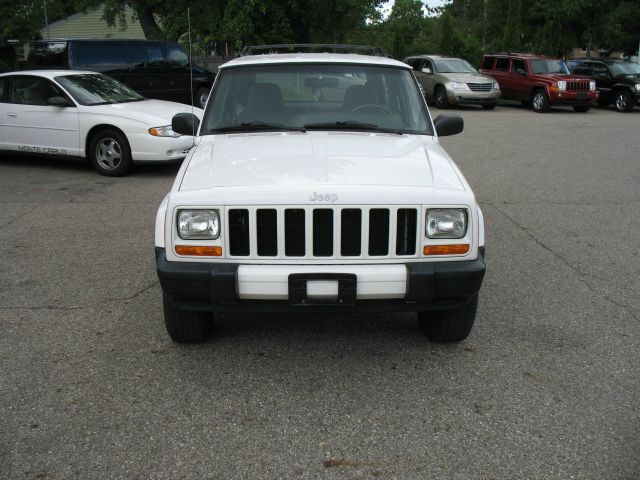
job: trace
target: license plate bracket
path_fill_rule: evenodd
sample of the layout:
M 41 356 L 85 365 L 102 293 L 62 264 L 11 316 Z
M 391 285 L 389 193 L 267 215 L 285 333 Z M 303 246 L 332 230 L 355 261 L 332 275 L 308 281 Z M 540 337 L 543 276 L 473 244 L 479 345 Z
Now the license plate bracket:
M 579 100 L 583 100 L 587 99 L 587 93 L 585 92 L 579 92 L 577 95 L 577 99 Z
M 293 306 L 322 305 L 354 305 L 356 301 L 357 285 L 357 275 L 344 273 L 297 273 L 288 275 L 289 304 Z M 338 281 L 338 295 L 334 298 L 309 298 L 307 292 L 307 283 L 310 281 Z

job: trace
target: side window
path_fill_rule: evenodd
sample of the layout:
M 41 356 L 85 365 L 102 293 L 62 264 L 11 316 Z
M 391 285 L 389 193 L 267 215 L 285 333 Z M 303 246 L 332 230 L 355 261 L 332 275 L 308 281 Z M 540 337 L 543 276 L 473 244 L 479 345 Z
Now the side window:
M 147 65 L 150 67 L 155 68 L 164 67 L 164 57 L 161 44 L 149 44 L 146 46 L 147 58 Z
M 511 71 L 516 73 L 525 74 L 526 74 L 526 68 L 525 63 L 523 60 L 517 59 L 513 59 L 512 62 Z
M 481 68 L 483 69 L 490 70 L 493 68 L 494 57 L 493 57 L 488 56 L 483 59 Z
M 130 56 L 131 60 L 131 68 L 137 69 L 144 68 L 146 61 L 146 51 L 143 45 L 137 44 L 131 44 L 129 47 Z
M 189 65 L 189 59 L 185 52 L 181 48 L 176 45 L 169 45 L 167 48 L 167 56 L 169 64 L 173 67 L 185 67 Z
M 607 67 L 603 64 L 598 63 L 594 63 L 590 74 L 594 76 L 608 76 L 609 74 Z
M 40 77 L 24 76 L 15 76 L 11 86 L 9 102 L 14 104 L 37 105 L 47 105 L 47 99 L 56 96 L 63 96 L 59 89 L 52 84 L 49 80 Z
M 81 67 L 115 67 L 128 68 L 129 62 L 127 56 L 127 50 L 122 43 L 100 43 L 88 42 L 78 44 L 78 65 Z
M 434 69 L 433 62 L 429 60 L 425 60 L 421 68 L 428 68 L 430 69 L 432 73 L 434 73 Z
M 497 58 L 496 66 L 495 69 L 501 71 L 508 71 L 509 62 L 509 58 Z
M 418 69 L 418 60 L 416 59 L 408 59 L 406 63 L 411 66 L 413 70 L 417 71 Z

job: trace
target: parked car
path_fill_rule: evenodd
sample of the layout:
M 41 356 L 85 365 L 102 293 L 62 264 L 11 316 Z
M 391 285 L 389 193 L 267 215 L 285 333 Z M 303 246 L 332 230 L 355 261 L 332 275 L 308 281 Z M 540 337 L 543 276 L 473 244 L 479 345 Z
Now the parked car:
M 631 112 L 635 105 L 640 103 L 640 65 L 619 59 L 598 58 L 573 59 L 567 63 L 573 74 L 591 77 L 596 83 L 596 88 L 599 93 L 598 105 L 603 106 L 613 104 L 618 112 Z
M 446 108 L 452 105 L 465 104 L 480 105 L 486 109 L 493 109 L 501 95 L 499 85 L 495 79 L 480 73 L 466 61 L 458 58 L 445 57 L 434 55 L 419 55 L 406 58 L 404 62 L 412 67 L 416 78 L 422 87 L 427 101 L 433 101 L 438 108 Z
M 94 40 L 60 39 L 33 42 L 27 61 L 28 68 L 67 69 L 100 72 L 120 81 L 145 97 L 179 102 L 191 104 L 191 94 L 193 90 L 195 107 L 204 108 L 209 93 L 215 79 L 215 74 L 199 66 L 189 67 L 189 58 L 179 45 L 174 43 L 134 40 L 120 40 L 98 39 Z M 191 76 L 193 80 L 191 89 Z
M 572 106 L 576 112 L 587 112 L 592 104 L 598 97 L 594 81 L 586 77 L 571 75 L 566 63 L 560 59 L 540 55 L 513 53 L 484 54 L 480 71 L 493 77 L 498 81 L 502 92 L 502 98 L 522 101 L 523 105 L 530 106 L 536 112 L 546 112 L 553 106 Z
M 381 56 L 336 53 L 337 47 L 327 46 L 327 53 L 245 55 L 222 65 L 201 123 L 187 113 L 173 117 L 173 131 L 187 133 L 197 127 L 198 139 L 156 215 L 156 266 L 163 292 L 164 318 L 169 335 L 176 342 L 199 342 L 208 339 L 214 313 L 234 311 L 333 312 L 400 311 L 417 312 L 421 328 L 432 341 L 449 342 L 466 339 L 474 322 L 484 270 L 484 220 L 471 189 L 459 169 L 440 144 L 439 137 L 459 133 L 463 127 L 462 117 L 442 115 L 433 120 L 408 64 Z
M 193 134 L 181 135 L 171 130 L 171 119 L 176 113 L 189 111 L 191 107 L 173 102 L 146 99 L 116 80 L 95 72 L 43 71 L 39 70 L 0 74 L 0 145 L 1 152 L 34 154 L 58 157 L 87 157 L 100 174 L 111 176 L 123 175 L 129 170 L 133 162 L 178 160 L 184 158 L 193 144 Z M 200 118 L 203 112 L 196 108 L 193 112 Z

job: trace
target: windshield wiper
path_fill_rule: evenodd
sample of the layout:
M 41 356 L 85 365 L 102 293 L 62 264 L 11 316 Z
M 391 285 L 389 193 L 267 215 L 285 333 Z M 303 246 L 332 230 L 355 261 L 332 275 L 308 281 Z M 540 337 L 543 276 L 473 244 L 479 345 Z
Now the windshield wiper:
M 262 130 L 283 131 L 295 131 L 306 132 L 305 127 L 289 126 L 277 123 L 268 123 L 260 121 L 252 121 L 250 122 L 244 122 L 239 125 L 210 129 L 209 131 L 213 133 L 225 133 L 239 131 L 258 131 Z
M 371 131 L 396 134 L 401 135 L 403 134 L 402 130 L 380 127 L 376 124 L 367 123 L 350 120 L 349 121 L 345 121 L 318 123 L 305 124 L 304 128 L 308 129 L 329 130 L 350 130 Z

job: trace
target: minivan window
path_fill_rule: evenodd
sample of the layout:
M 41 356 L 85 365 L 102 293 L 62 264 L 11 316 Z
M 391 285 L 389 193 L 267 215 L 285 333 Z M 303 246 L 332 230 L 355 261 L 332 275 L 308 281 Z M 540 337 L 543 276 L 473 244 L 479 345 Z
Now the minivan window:
M 183 67 L 188 66 L 189 62 L 189 58 L 181 48 L 175 45 L 169 45 L 168 48 L 168 60 L 171 66 Z
M 447 59 L 445 60 L 436 60 L 435 63 L 436 69 L 438 73 L 478 73 L 468 62 L 460 59 Z
M 136 44 L 132 44 L 129 49 L 130 53 L 131 63 L 132 68 L 144 68 L 146 60 L 146 51 L 143 45 Z
M 31 47 L 28 60 L 30 66 L 36 67 L 67 68 L 67 61 L 66 57 L 67 49 L 66 50 L 67 44 L 64 42 L 34 42 Z
M 146 46 L 147 54 L 147 63 L 149 67 L 164 67 L 164 58 L 162 49 L 162 45 L 158 44 L 152 44 Z
M 78 43 L 78 65 L 82 67 L 109 66 L 117 66 L 128 67 L 128 62 L 127 51 L 123 44 L 85 43 Z

